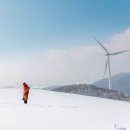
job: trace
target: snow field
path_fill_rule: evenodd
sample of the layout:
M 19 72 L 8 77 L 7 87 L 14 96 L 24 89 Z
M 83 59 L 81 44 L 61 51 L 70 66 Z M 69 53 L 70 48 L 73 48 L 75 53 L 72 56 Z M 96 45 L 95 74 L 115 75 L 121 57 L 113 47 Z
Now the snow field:
M 64 93 L 48 91 L 32 89 L 30 91 L 28 104 L 23 104 L 22 99 L 22 89 L 17 88 L 19 89 L 11 88 L 13 89 L 0 89 L 0 130 L 114 130 L 114 126 L 116 123 L 117 127 L 124 127 L 128 129 L 126 130 L 130 130 L 130 104 L 129 102 L 125 102 L 106 99 L 77 95 Z

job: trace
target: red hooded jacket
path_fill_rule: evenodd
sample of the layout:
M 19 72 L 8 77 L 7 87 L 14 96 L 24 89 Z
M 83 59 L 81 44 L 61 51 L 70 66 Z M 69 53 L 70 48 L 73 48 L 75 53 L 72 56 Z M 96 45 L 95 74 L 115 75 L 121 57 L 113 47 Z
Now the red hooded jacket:
M 29 91 L 30 87 L 25 83 L 23 83 L 23 96 L 25 96 L 29 94 Z

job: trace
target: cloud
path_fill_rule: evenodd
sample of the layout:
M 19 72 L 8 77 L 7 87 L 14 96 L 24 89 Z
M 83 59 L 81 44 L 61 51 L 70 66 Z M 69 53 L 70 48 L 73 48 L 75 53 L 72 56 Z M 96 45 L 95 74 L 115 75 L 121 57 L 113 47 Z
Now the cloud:
M 99 50 L 94 46 L 82 46 L 84 47 L 77 48 L 73 48 L 58 50 L 51 50 L 46 53 L 41 53 L 36 55 L 32 57 L 21 58 L 6 62 L 1 60 L 2 64 L 0 64 L 0 80 L 1 78 L 0 85 L 2 86 L 15 85 L 15 86 L 20 84 L 20 82 L 26 81 L 31 84 L 34 85 L 42 85 L 47 84 L 51 85 L 60 84 L 83 83 L 87 83 L 98 77 L 97 76 L 98 72 L 101 68 L 99 61 L 99 56 L 104 58 L 104 55 L 101 55 Z M 91 73 L 95 72 L 94 73 L 94 74 Z
M 116 34 L 113 36 L 112 37 L 109 42 L 109 46 L 112 52 L 116 52 L 126 50 L 130 50 L 130 28 L 126 29 L 124 32 L 117 34 Z M 126 72 L 130 72 L 130 62 L 129 58 L 130 56 L 130 52 L 126 52 L 121 54 L 120 54 L 112 57 L 111 60 L 112 61 L 111 65 L 112 63 L 111 67 L 112 65 L 113 74 L 117 73 Z
M 127 46 L 130 47 L 129 42 L 130 44 L 130 28 L 129 28 L 122 33 L 116 34 L 113 36 L 112 35 L 111 42 L 114 43 L 116 46 L 118 43 L 119 47 L 123 48 L 121 47 L 126 48 Z
M 66 84 L 81 83 L 86 83 L 93 82 L 93 81 L 101 79 L 104 71 L 106 59 L 105 52 L 95 41 L 95 44 L 91 44 L 84 46 L 69 48 L 65 49 L 49 50 L 48 52 L 36 54 L 31 54 L 33 55 L 27 57 L 8 60 L 1 61 L 0 68 L 0 85 L 7 86 L 11 85 L 16 86 L 20 86 L 20 83 L 21 85 L 23 81 L 25 81 L 32 85 L 47 85 L 45 84 L 52 85 Z M 101 41 L 104 46 L 111 52 L 115 52 L 120 51 L 127 49 L 130 49 L 130 28 L 128 28 L 128 29 L 121 33 L 115 35 L 111 37 L 109 41 L 105 43 Z M 111 67 L 112 75 L 119 73 L 126 72 L 130 72 L 130 62 L 129 58 L 130 56 L 130 52 L 126 52 L 126 53 L 114 56 L 111 56 Z

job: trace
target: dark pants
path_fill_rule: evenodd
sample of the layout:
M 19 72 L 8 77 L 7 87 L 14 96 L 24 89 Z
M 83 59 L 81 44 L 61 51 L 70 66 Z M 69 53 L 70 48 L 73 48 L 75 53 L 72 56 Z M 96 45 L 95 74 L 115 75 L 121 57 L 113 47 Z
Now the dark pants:
M 27 95 L 24 95 L 22 100 L 23 100 L 26 105 L 27 103 L 28 97 L 28 93 Z

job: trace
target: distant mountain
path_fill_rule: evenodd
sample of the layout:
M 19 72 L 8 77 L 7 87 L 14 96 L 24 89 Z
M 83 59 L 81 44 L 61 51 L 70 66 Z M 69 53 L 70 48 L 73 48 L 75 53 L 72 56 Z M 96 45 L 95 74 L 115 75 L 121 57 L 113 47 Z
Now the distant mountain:
M 122 74 L 118 74 L 111 77 L 112 86 L 112 90 L 117 90 L 118 91 L 130 93 L 130 73 L 120 73 Z M 93 85 L 94 85 L 101 88 L 108 88 L 108 78 L 107 78 L 100 80 L 93 83 Z
M 51 86 L 42 88 L 40 89 L 44 90 L 50 90 L 50 91 L 60 87 L 61 86 Z
M 125 93 L 116 91 L 115 90 L 111 90 L 103 88 L 99 88 L 93 85 L 81 84 L 77 85 L 75 84 L 73 85 L 66 85 L 53 89 L 52 91 L 64 92 L 68 93 L 77 94 L 91 96 L 105 98 L 113 99 L 117 100 L 126 101 L 130 101 L 130 94 Z

